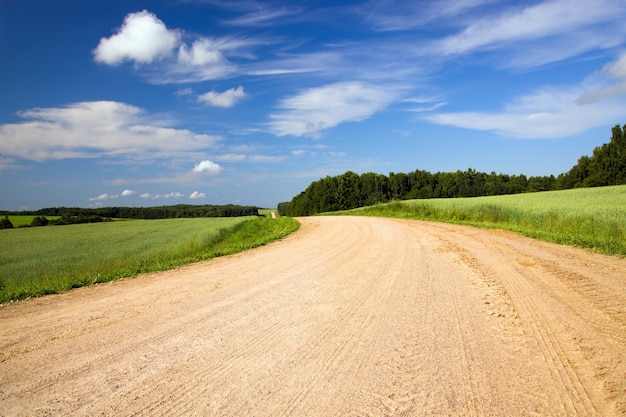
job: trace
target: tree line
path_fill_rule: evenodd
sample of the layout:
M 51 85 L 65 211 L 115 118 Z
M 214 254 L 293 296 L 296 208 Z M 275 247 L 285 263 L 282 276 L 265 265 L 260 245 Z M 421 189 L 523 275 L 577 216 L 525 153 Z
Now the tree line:
M 582 156 L 570 170 L 557 176 L 539 176 L 513 175 L 479 172 L 470 168 L 465 171 L 431 173 L 423 170 L 417 170 L 407 173 L 395 173 L 391 172 L 387 175 L 372 173 L 357 174 L 351 171 L 333 177 L 327 176 L 310 184 L 305 190 L 288 202 L 279 203 L 278 210 L 281 215 L 296 216 L 305 216 L 331 211 L 345 210 L 398 200 L 489 196 L 577 188 L 626 184 L 626 123 L 622 128 L 618 124 L 612 128 L 612 134 L 610 142 L 595 148 L 591 156 Z
M 12 228 L 8 215 L 29 215 L 36 216 L 30 226 L 61 225 L 109 221 L 113 218 L 136 219 L 196 218 L 201 217 L 224 217 L 259 216 L 258 208 L 254 206 L 224 205 L 190 205 L 182 204 L 171 206 L 145 207 L 112 207 L 90 208 L 68 207 L 57 207 L 45 208 L 34 211 L 24 211 L 18 212 L 0 211 L 0 215 L 5 215 L 4 219 L 0 220 L 0 228 Z M 44 216 L 53 216 L 59 218 L 49 220 Z

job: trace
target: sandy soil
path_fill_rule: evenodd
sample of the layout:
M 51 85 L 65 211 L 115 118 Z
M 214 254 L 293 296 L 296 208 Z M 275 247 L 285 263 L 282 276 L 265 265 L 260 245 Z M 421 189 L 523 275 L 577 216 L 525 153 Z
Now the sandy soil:
M 509 233 L 433 223 L 372 218 L 325 217 L 302 219 L 302 230 L 281 241 L 249 252 L 165 272 L 2 306 L 0 310 L 0 416 L 78 415 L 91 416 L 423 416 L 523 416 L 626 415 L 626 260 L 535 241 Z

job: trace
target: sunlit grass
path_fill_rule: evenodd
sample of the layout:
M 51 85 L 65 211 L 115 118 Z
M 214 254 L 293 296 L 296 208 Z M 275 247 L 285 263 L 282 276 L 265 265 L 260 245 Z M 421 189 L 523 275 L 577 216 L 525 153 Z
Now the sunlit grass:
M 236 218 L 206 218 L 151 220 L 138 220 L 115 222 L 0 230 L 0 245 L 3 249 L 0 255 L 0 302 L 62 291 L 77 287 L 136 275 L 141 273 L 174 268 L 188 263 L 237 252 L 267 243 L 285 236 L 298 228 L 299 224 L 295 219 L 275 219 L 240 217 Z
M 342 212 L 335 214 L 367 215 L 420 219 L 463 224 L 483 227 L 507 229 L 532 237 L 558 243 L 585 247 L 605 253 L 626 256 L 626 186 L 590 188 L 510 195 L 470 198 L 413 200 L 383 204 Z

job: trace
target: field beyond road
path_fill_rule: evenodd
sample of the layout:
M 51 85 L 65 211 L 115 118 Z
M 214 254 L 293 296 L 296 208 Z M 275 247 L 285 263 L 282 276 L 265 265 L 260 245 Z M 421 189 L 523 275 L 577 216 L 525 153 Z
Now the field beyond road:
M 526 238 L 507 232 L 420 221 L 361 217 L 303 217 L 301 229 L 283 240 L 236 255 L 204 261 L 177 269 L 0 306 L 0 415 L 149 416 L 207 415 L 214 416 L 388 416 L 392 415 L 517 416 L 625 415 L 626 361 L 626 260 Z

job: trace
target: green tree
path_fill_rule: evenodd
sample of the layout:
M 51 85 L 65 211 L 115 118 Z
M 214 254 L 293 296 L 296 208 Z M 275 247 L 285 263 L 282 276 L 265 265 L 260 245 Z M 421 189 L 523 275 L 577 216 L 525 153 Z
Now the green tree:
M 626 184 L 626 124 L 623 128 L 617 125 L 612 128 L 612 134 L 610 142 L 594 149 L 593 154 L 589 162 L 589 176 L 583 180 L 583 185 L 592 187 L 599 186 Z
M 44 216 L 37 216 L 32 219 L 30 226 L 34 227 L 41 226 L 45 226 L 49 224 L 49 220 Z
M 5 216 L 5 218 L 1 220 L 0 221 L 0 229 L 9 229 L 14 228 L 14 226 L 8 217 L 9 216 Z

